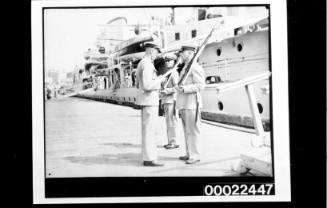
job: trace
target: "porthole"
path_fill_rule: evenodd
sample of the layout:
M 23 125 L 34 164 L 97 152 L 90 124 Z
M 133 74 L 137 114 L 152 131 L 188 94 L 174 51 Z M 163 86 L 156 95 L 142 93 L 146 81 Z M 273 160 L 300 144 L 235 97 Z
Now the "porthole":
M 175 40 L 180 40 L 180 33 L 175 33 Z
M 260 114 L 262 114 L 263 110 L 263 106 L 259 103 L 257 103 L 258 109 Z
M 222 51 L 221 47 L 220 49 L 219 47 L 216 52 L 218 57 L 219 56 L 220 56 Z
M 221 112 L 223 110 L 223 106 L 224 107 L 222 102 L 220 100 L 218 103 L 218 108 Z
M 197 30 L 192 30 L 191 32 L 191 36 L 192 38 L 196 37 L 197 33 Z
M 237 49 L 240 53 L 241 52 L 243 48 L 243 44 L 242 43 L 238 43 L 240 44 L 237 44 Z
M 221 77 L 219 76 L 209 76 L 207 77 L 206 78 L 206 84 L 213 84 L 221 82 Z

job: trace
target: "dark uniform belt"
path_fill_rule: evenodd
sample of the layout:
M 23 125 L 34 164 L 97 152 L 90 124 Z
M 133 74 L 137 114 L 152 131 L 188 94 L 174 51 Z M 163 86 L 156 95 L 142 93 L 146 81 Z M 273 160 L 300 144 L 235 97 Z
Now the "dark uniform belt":
M 176 118 L 176 100 L 174 100 L 173 105 L 173 114 Z
M 197 122 L 199 115 L 199 102 L 198 93 L 196 93 L 196 103 L 197 101 L 196 105 L 195 120 L 195 122 Z

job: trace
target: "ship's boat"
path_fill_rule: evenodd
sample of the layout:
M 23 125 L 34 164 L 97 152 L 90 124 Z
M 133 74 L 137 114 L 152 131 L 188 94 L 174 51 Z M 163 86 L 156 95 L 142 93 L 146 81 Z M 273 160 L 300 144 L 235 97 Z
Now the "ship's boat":
M 230 82 L 271 70 L 270 68 L 269 45 L 269 23 L 267 18 L 252 24 L 236 28 L 228 31 L 223 38 L 218 37 L 212 42 L 206 45 L 197 62 L 204 68 L 206 79 L 206 88 L 202 91 L 203 103 L 203 108 L 201 114 L 202 119 L 228 124 L 253 128 L 253 122 L 249 102 L 246 94 L 245 89 L 241 88 L 218 94 L 216 88 L 223 83 Z M 93 83 L 94 90 L 79 93 L 78 96 L 81 97 L 132 106 L 138 108 L 136 101 L 137 90 L 135 86 L 135 73 L 138 63 L 143 56 L 145 50 L 144 43 L 154 39 L 154 36 L 141 36 L 127 40 L 116 46 L 114 51 L 108 55 L 102 52 L 86 54 L 87 60 L 85 66 L 88 71 L 93 70 L 94 75 L 93 79 Z M 254 87 L 257 100 L 257 104 L 265 130 L 270 130 L 270 80 L 255 83 Z M 177 32 L 172 26 L 160 35 L 165 38 L 162 42 L 165 47 L 178 45 L 178 41 L 169 38 L 169 33 L 176 37 Z M 211 29 L 198 23 L 199 34 L 204 34 Z M 197 30 L 194 31 L 194 27 L 189 27 L 191 38 L 195 38 Z M 216 19 L 211 19 L 205 24 L 218 25 Z M 204 28 L 201 32 L 200 27 Z M 186 26 L 183 30 L 187 30 Z M 174 51 L 174 47 L 170 47 Z

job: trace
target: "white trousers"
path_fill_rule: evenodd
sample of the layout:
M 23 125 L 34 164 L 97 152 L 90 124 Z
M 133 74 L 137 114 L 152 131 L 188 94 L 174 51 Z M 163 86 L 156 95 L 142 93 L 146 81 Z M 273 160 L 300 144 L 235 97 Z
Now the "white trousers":
M 155 134 L 155 128 L 158 128 L 157 124 L 158 116 L 158 106 L 143 106 L 141 110 L 142 130 L 142 157 L 143 161 L 156 161 L 157 159 L 157 147 L 156 143 L 157 140 Z
M 200 133 L 200 127 L 201 123 L 200 118 L 199 116 L 196 122 L 195 119 L 196 110 L 182 109 L 181 108 L 180 113 L 182 121 L 185 139 L 186 152 L 186 156 L 187 156 L 191 159 L 199 159 L 200 157 L 201 150 Z
M 167 130 L 168 143 L 171 144 L 173 143 L 176 144 L 176 134 L 177 120 L 177 116 L 174 115 L 174 104 L 172 103 L 165 103 L 164 106 L 165 118 Z

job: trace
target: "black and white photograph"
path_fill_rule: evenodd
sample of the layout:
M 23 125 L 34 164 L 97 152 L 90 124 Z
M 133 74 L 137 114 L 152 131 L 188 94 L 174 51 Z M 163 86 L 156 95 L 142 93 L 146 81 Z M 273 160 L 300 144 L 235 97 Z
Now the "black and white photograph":
M 32 1 L 32 43 L 33 159 L 33 196 L 35 204 L 62 203 L 160 202 L 243 201 L 290 201 L 290 168 L 288 102 L 286 11 L 286 1 L 193 1 L 189 2 L 177 1 L 127 2 L 111 1 Z

